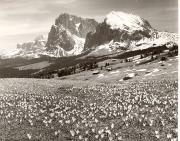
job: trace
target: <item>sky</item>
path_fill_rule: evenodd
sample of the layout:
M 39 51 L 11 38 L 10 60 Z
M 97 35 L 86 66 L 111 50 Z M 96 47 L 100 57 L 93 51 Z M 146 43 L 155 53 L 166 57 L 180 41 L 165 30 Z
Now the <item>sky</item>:
M 121 11 L 129 13 L 136 14 L 148 20 L 152 26 L 156 29 L 164 31 L 174 32 L 178 33 L 178 0 L 0 0 L 0 50 L 4 49 L 9 50 L 16 48 L 16 44 L 31 41 L 38 36 L 42 34 L 47 35 L 50 30 L 52 24 L 54 24 L 55 19 L 62 13 L 67 13 L 89 18 L 93 18 L 100 22 L 104 19 L 107 14 L 112 11 Z

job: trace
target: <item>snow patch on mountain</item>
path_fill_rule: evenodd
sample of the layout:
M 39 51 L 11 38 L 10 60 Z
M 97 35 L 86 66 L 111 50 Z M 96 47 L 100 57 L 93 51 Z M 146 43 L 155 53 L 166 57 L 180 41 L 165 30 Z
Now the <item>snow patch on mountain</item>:
M 157 33 L 158 38 L 162 38 L 169 42 L 169 41 L 176 42 L 174 43 L 178 44 L 178 37 L 179 39 L 178 34 L 174 33 L 166 32 L 162 32 L 158 31 L 158 35 Z
M 171 47 L 178 44 L 178 35 L 174 33 L 162 32 L 157 32 L 157 37 L 155 38 L 151 37 L 153 38 L 145 38 L 137 42 L 133 42 L 131 45 L 131 50 L 137 50 L 141 49 L 139 50 L 146 49 L 152 47 L 156 47 L 166 45 L 166 47 L 170 48 Z
M 123 12 L 117 12 L 113 11 L 107 15 L 105 20 L 108 25 L 110 25 L 110 28 L 113 29 L 118 29 L 125 30 L 130 32 L 138 30 L 143 30 L 143 26 L 144 27 L 146 26 L 144 20 L 138 16 L 132 14 L 128 14 Z
M 60 48 L 62 47 L 57 46 L 57 50 L 54 50 L 56 51 L 52 54 L 56 57 L 58 57 L 65 56 L 65 52 L 64 49 Z
M 84 49 L 84 47 L 85 39 L 83 38 L 81 38 L 75 35 L 72 35 L 73 40 L 74 38 L 75 43 L 74 48 L 70 51 L 67 52 L 68 55 L 77 55 L 81 54 Z
M 79 33 L 79 27 L 81 23 L 74 24 L 76 25 L 76 29 Z
M 110 44 L 113 42 L 109 42 L 109 43 L 104 44 L 97 47 L 92 51 L 90 51 L 92 52 L 87 55 L 89 56 L 99 56 L 106 55 L 112 53 L 112 48 L 110 48 Z
M 176 45 L 178 45 L 178 38 L 177 34 L 168 34 L 168 37 L 166 34 L 168 33 L 165 33 L 165 35 L 166 35 L 167 36 L 160 36 L 157 38 L 143 38 L 142 40 L 138 41 L 133 41 L 129 42 L 125 41 L 117 42 L 113 40 L 107 43 L 96 47 L 88 56 L 99 56 L 111 54 L 121 52 L 123 52 L 127 50 L 135 51 L 136 50 L 141 50 L 153 47 L 157 47 L 165 45 L 168 48 L 170 48 Z M 163 34 L 164 35 L 164 32 L 159 34 Z

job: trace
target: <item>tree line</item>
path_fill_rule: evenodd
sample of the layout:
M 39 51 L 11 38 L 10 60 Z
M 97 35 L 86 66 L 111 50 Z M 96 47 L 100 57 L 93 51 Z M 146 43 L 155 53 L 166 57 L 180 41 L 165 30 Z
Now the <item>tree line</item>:
M 98 66 L 97 62 L 83 62 L 76 65 L 72 66 L 67 67 L 69 66 L 56 70 L 52 71 L 49 72 L 47 71 L 40 72 L 32 75 L 32 77 L 37 78 L 42 78 L 47 79 L 54 78 L 56 74 L 59 77 L 70 75 L 82 72 L 83 71 L 85 71 L 90 70 L 98 68 Z

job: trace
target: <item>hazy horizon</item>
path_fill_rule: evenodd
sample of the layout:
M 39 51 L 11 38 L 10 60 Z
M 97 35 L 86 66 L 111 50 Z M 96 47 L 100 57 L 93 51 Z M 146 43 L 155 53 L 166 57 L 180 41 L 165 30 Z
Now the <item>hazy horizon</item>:
M 43 34 L 48 34 L 52 25 L 57 17 L 62 13 L 67 13 L 83 17 L 92 18 L 96 19 L 98 22 L 102 21 L 107 14 L 112 11 L 121 11 L 138 15 L 149 21 L 153 28 L 164 31 L 174 32 L 178 33 L 178 0 L 170 0 L 133 0 L 98 0 L 94 1 L 90 0 L 33 0 L 30 1 L 26 0 L 16 0 L 16 2 L 13 0 L 0 0 L 0 49 L 12 49 L 16 48 L 16 44 L 24 42 L 31 41 L 37 36 Z

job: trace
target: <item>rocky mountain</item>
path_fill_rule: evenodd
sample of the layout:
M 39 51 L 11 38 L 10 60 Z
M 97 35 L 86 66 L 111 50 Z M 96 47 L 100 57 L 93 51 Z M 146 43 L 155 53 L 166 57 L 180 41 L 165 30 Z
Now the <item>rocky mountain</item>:
M 149 38 L 151 33 L 153 30 L 149 22 L 139 17 L 134 15 L 128 14 L 121 12 L 115 12 L 113 11 L 107 15 L 103 23 L 99 24 L 96 29 L 96 32 L 93 33 L 93 32 L 88 33 L 86 40 L 85 47 L 85 49 L 103 44 L 112 40 L 119 42 L 130 40 L 132 40 L 136 41 L 142 39 L 143 37 L 147 37 Z
M 65 14 L 61 14 L 55 21 L 55 25 L 52 25 L 51 29 L 48 35 L 48 38 L 46 46 L 47 47 L 47 51 L 52 55 L 59 57 L 61 56 L 76 55 L 80 54 L 84 50 L 84 46 L 85 38 L 88 32 L 95 31 L 96 27 L 99 24 L 93 19 L 87 19 L 64 13 Z
M 17 57 L 32 58 L 38 58 L 43 54 L 44 54 L 46 49 L 45 46 L 47 41 L 47 37 L 42 35 L 41 35 L 37 37 L 33 40 L 34 41 L 19 44 L 18 43 L 16 49 L 10 52 L 7 52 L 7 51 L 2 54 L 1 53 L 1 58 L 13 58 Z
M 43 55 L 54 57 L 71 56 L 80 54 L 87 51 L 91 51 L 90 55 L 105 55 L 120 52 L 126 50 L 136 50 L 143 49 L 151 47 L 155 47 L 163 45 L 171 46 L 178 43 L 178 36 L 176 33 L 172 33 L 159 31 L 152 27 L 148 21 L 136 15 L 126 13 L 122 12 L 112 11 L 107 15 L 102 23 L 98 23 L 93 19 L 83 18 L 65 13 L 61 14 L 55 21 L 55 23 L 51 28 L 47 38 L 40 36 L 35 39 L 31 42 L 20 44 L 18 44 L 16 49 L 12 52 L 4 53 L 0 55 L 2 59 L 3 58 L 20 57 L 37 58 Z
M 98 25 L 95 32 L 91 32 L 87 34 L 84 50 L 89 50 L 89 49 L 93 50 L 91 54 L 96 54 L 104 52 L 106 54 L 107 54 L 119 51 L 133 49 L 141 49 L 154 46 L 158 46 L 163 44 L 167 44 L 168 42 L 172 42 L 177 43 L 178 39 L 178 37 L 176 33 L 161 32 L 153 28 L 148 21 L 136 15 L 120 12 L 113 11 L 108 14 L 102 23 L 98 24 Z

